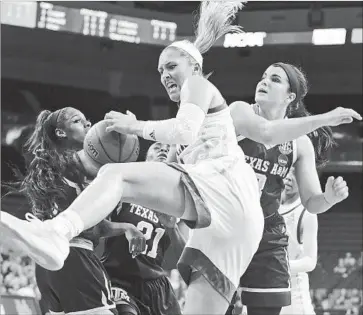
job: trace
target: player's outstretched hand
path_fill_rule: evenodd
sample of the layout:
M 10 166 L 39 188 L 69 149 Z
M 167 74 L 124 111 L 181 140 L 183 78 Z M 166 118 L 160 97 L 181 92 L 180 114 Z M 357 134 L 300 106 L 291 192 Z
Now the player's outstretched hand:
M 347 184 L 343 179 L 341 176 L 337 177 L 336 179 L 332 176 L 330 176 L 327 181 L 326 183 L 324 195 L 325 199 L 329 204 L 333 205 L 342 201 L 347 198 L 349 194 L 349 190 Z
M 338 126 L 338 125 L 351 123 L 354 119 L 361 120 L 363 120 L 362 119 L 361 115 L 352 109 L 348 108 L 338 107 L 337 108 L 324 114 L 323 113 L 324 118 L 326 121 L 325 125 L 328 126 Z
M 146 240 L 144 234 L 139 231 L 136 227 L 132 226 L 125 232 L 125 235 L 129 243 L 129 251 L 133 258 L 145 251 L 146 245 Z
M 137 122 L 137 119 L 135 115 L 129 111 L 125 112 L 127 113 L 125 114 L 119 112 L 111 111 L 110 112 L 106 114 L 104 118 L 107 122 L 108 123 L 106 129 L 107 132 L 115 131 L 122 134 L 126 134 L 130 133 L 131 127 L 132 126 Z

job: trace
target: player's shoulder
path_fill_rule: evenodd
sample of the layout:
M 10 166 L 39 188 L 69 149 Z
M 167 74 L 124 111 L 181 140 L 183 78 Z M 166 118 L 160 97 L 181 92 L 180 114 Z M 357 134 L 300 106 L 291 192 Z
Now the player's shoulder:
M 185 93 L 189 91 L 195 91 L 210 92 L 219 93 L 219 91 L 217 87 L 205 77 L 199 75 L 195 75 L 186 79 L 182 86 L 181 90 L 182 94 L 183 92 Z
M 181 89 L 180 98 L 181 102 L 197 104 L 206 111 L 211 105 L 213 101 L 216 97 L 220 100 L 222 98 L 221 94 L 217 88 L 210 81 L 203 77 L 198 75 L 199 76 L 192 76 L 186 79 Z
M 231 103 L 229 107 L 230 107 L 231 113 L 234 118 L 243 118 L 245 119 L 251 115 L 257 114 L 258 112 L 258 108 L 257 104 L 251 104 L 244 101 L 236 101 L 232 103 Z
M 312 151 L 314 151 L 314 148 L 312 143 L 310 139 L 307 135 L 303 135 L 296 139 L 295 144 L 296 142 L 296 147 L 297 155 L 299 156 L 303 155 L 307 152 Z

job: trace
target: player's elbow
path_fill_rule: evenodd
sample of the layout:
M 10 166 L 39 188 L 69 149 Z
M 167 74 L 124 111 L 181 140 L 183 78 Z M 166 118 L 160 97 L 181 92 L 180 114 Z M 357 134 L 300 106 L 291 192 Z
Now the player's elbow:
M 317 263 L 317 259 L 312 257 L 309 257 L 309 260 L 307 265 L 306 272 L 312 272 L 316 267 Z

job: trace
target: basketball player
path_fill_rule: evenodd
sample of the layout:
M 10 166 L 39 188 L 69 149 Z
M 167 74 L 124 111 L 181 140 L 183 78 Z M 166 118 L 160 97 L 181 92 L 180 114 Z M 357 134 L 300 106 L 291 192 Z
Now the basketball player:
M 133 204 L 123 203 L 111 216 L 112 222 L 126 222 L 132 224 L 142 231 L 147 240 L 147 246 L 143 253 L 134 258 L 129 252 L 127 239 L 123 235 L 107 239 L 105 246 L 105 250 L 102 261 L 111 281 L 113 298 L 119 314 L 146 315 L 166 315 L 170 314 L 177 315 L 182 313 L 173 289 L 162 267 L 165 253 L 173 238 L 173 246 L 180 248 L 176 256 L 180 256 L 185 245 L 185 241 L 180 233 L 175 220 L 159 214 L 149 209 Z M 148 150 L 146 160 L 151 161 L 166 162 L 169 146 L 158 143 L 154 143 Z
M 303 205 L 302 205 L 294 172 L 294 167 L 284 180 L 285 185 L 285 189 L 282 194 L 281 204 L 279 212 L 285 219 L 289 240 L 288 249 L 291 278 L 291 306 L 283 307 L 280 314 L 291 315 L 298 315 L 302 314 L 311 315 L 315 315 L 314 308 L 310 297 L 309 280 L 308 273 L 315 269 L 317 258 L 317 240 L 318 226 L 317 215 L 307 212 Z
M 85 174 L 82 170 L 82 166 L 78 161 L 76 153 L 83 145 L 84 138 L 90 127 L 90 123 L 80 111 L 70 107 L 66 107 L 55 112 L 43 111 L 39 114 L 34 131 L 29 139 L 27 156 L 32 157 L 28 166 L 28 172 L 22 183 L 21 191 L 25 193 L 30 201 L 33 212 L 37 217 L 43 220 L 54 217 L 65 208 L 68 207 L 86 185 Z M 116 312 L 115 305 L 111 299 L 111 287 L 102 264 L 93 251 L 94 244 L 97 239 L 92 231 L 86 231 L 70 241 L 70 253 L 62 269 L 58 271 L 50 271 L 36 265 L 36 279 L 42 298 L 40 302 L 43 309 L 49 312 L 58 312 L 69 313 L 80 312 L 84 314 L 112 314 Z M 142 234 L 133 227 L 129 227 L 132 236 L 128 233 L 129 241 L 135 235 L 143 238 Z M 108 229 L 108 225 L 104 221 L 95 229 L 99 231 Z M 11 243 L 12 239 L 5 240 Z
M 242 4 L 234 1 L 202 1 L 195 42 L 178 41 L 165 48 L 160 55 L 158 68 L 162 82 L 172 101 L 180 103 L 176 118 L 160 121 L 138 121 L 134 115 L 110 112 L 105 117 L 109 124 L 107 130 L 127 134 L 135 134 L 150 140 L 178 145 L 177 155 L 178 163 L 169 164 L 154 162 L 109 164 L 102 167 L 97 177 L 61 216 L 47 222 L 25 222 L 9 216 L 3 216 L 1 225 L 18 240 L 33 259 L 50 269 L 60 269 L 69 252 L 68 241 L 82 231 L 95 225 L 110 213 L 120 200 L 141 205 L 188 221 L 193 229 L 178 265 L 180 273 L 189 286 L 186 295 L 185 314 L 224 314 L 238 285 L 240 275 L 244 274 L 260 242 L 264 222 L 259 199 L 259 190 L 256 176 L 250 166 L 245 162 L 243 153 L 237 144 L 234 125 L 226 102 L 216 87 L 202 76 L 203 55 L 220 36 L 232 31 L 241 31 L 240 26 L 231 26 L 231 21 Z M 348 194 L 346 184 L 340 178 L 333 186 L 338 185 L 339 191 L 332 191 L 333 184 L 329 180 L 328 202 L 334 202 Z M 46 233 L 49 246 L 40 246 Z M 315 129 L 310 125 L 306 133 Z M 92 161 L 85 160 L 86 165 Z
M 237 143 L 235 131 L 229 108 L 219 90 L 202 75 L 203 60 L 202 54 L 209 50 L 218 38 L 232 31 L 241 31 L 240 27 L 231 25 L 232 20 L 243 3 L 234 1 L 202 1 L 195 42 L 178 41 L 165 48 L 160 55 L 158 69 L 162 83 L 172 101 L 180 103 L 176 118 L 160 121 L 138 121 L 135 116 L 112 112 L 105 117 L 109 124 L 108 130 L 126 134 L 135 134 L 144 138 L 168 144 L 185 145 L 184 150 L 178 150 L 178 164 L 154 162 L 108 164 L 102 167 L 97 177 L 78 197 L 69 208 L 53 219 L 46 222 L 26 222 L 2 213 L 1 226 L 22 244 L 24 249 L 36 262 L 49 269 L 60 269 L 69 252 L 68 241 L 84 230 L 93 226 L 109 215 L 120 201 L 137 204 L 187 221 L 192 231 L 178 265 L 181 275 L 189 286 L 186 295 L 184 314 L 224 314 L 239 283 L 239 278 L 245 271 L 258 247 L 262 235 L 264 219 L 259 199 L 259 190 L 256 177 L 252 169 L 245 161 L 243 153 Z
M 235 125 L 239 143 L 245 154 L 246 160 L 254 169 L 259 182 L 261 202 L 265 218 L 264 232 L 259 248 L 245 273 L 241 278 L 240 283 L 242 290 L 242 301 L 247 307 L 248 315 L 257 315 L 264 314 L 275 315 L 279 314 L 282 306 L 290 305 L 291 301 L 290 276 L 287 255 L 288 238 L 284 219 L 278 212 L 280 205 L 281 194 L 284 188 L 283 180 L 294 165 L 302 203 L 308 211 L 315 214 L 325 212 L 335 204 L 348 197 L 348 188 L 345 181 L 341 177 L 335 178 L 329 177 L 323 194 L 315 167 L 325 162 L 325 153 L 333 144 L 331 129 L 323 126 L 334 126 L 344 123 L 349 123 L 355 118 L 361 120 L 360 115 L 351 109 L 338 108 L 322 115 L 309 116 L 302 101 L 307 93 L 307 83 L 304 74 L 294 66 L 283 63 L 277 63 L 270 66 L 263 75 L 261 81 L 257 84 L 255 98 L 256 104 L 252 105 L 242 102 L 231 103 L 231 110 Z M 313 145 L 308 136 L 303 135 L 313 131 L 317 135 Z

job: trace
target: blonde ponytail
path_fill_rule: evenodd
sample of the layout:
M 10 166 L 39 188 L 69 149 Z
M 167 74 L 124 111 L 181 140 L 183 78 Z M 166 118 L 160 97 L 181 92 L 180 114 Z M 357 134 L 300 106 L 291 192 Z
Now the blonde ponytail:
M 243 8 L 244 1 L 202 1 L 199 12 L 199 18 L 195 32 L 196 40 L 195 38 L 194 45 L 202 55 L 203 54 L 208 51 L 219 38 L 224 35 L 231 32 L 242 33 L 243 31 L 241 26 L 231 25 L 238 11 Z

